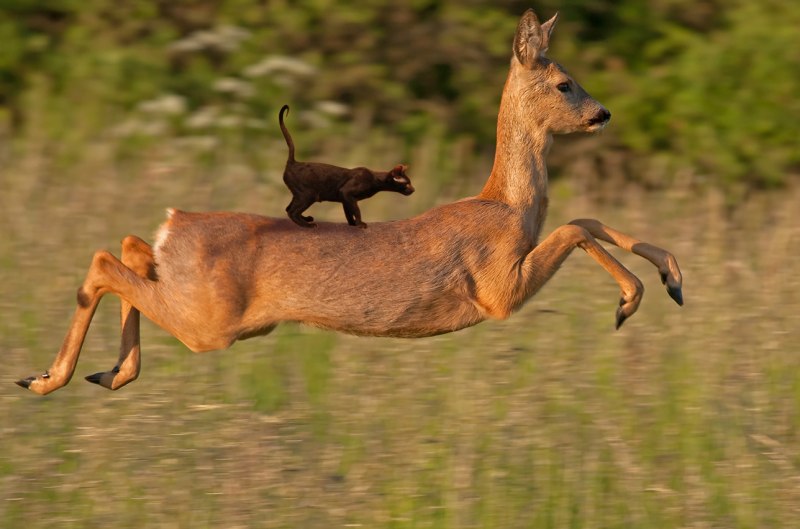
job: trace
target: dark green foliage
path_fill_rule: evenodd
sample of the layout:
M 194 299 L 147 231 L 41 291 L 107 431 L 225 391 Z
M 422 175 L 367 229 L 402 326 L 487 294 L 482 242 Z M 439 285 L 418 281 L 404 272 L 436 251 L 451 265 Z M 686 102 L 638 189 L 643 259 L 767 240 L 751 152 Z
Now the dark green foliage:
M 800 55 L 791 43 L 793 29 L 800 21 L 800 6 L 790 3 L 769 2 L 760 4 L 736 3 L 718 15 L 719 25 L 704 32 L 692 31 L 686 27 L 664 25 L 662 37 L 644 48 L 651 66 L 631 80 L 633 89 L 623 92 L 621 88 L 616 97 L 628 120 L 615 130 L 625 144 L 645 154 L 663 151 L 672 155 L 674 167 L 687 167 L 721 185 L 740 183 L 759 185 L 772 185 L 784 183 L 788 173 L 797 169 L 798 155 L 796 144 L 800 106 L 797 97 L 800 80 L 795 73 L 800 70 Z
M 528 3 L 442 0 L 322 2 L 315 0 L 292 2 L 131 0 L 49 1 L 1 0 L 0 15 L 0 126 L 24 138 L 33 133 L 54 143 L 59 154 L 69 161 L 85 140 L 112 133 L 127 154 L 144 138 L 183 138 L 201 150 L 217 142 L 259 136 L 279 137 L 274 117 L 280 105 L 290 103 L 302 119 L 294 126 L 313 130 L 338 121 L 360 119 L 366 127 L 383 129 L 411 149 L 433 131 L 451 138 L 471 138 L 477 153 L 492 153 L 496 112 L 515 25 Z M 552 51 L 614 115 L 612 126 L 602 138 L 642 169 L 624 176 L 652 181 L 680 173 L 721 186 L 782 184 L 797 167 L 800 78 L 796 75 L 800 61 L 794 32 L 800 21 L 800 3 L 772 1 L 760 3 L 674 0 L 545 1 L 533 5 L 542 19 L 562 12 Z

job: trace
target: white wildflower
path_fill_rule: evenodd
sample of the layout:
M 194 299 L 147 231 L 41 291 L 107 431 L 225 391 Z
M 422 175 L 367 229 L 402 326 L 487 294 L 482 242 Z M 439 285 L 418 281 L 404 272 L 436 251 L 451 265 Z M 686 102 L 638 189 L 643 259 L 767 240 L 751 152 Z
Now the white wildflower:
M 187 118 L 185 122 L 185 126 L 190 129 L 201 129 L 213 127 L 220 114 L 219 108 L 212 106 L 207 106 L 201 108 Z
M 220 128 L 229 129 L 235 128 L 241 126 L 242 122 L 241 117 L 234 115 L 226 115 L 221 117 L 216 121 L 216 125 Z
M 128 119 L 110 130 L 111 135 L 118 138 L 145 137 L 155 137 L 164 135 L 167 131 L 168 127 L 164 122 L 157 120 L 144 121 L 135 119 Z
M 174 53 L 189 53 L 207 49 L 229 52 L 235 51 L 240 46 L 242 42 L 249 38 L 251 34 L 245 29 L 235 26 L 221 26 L 221 27 L 209 30 L 199 30 L 173 43 L 169 46 L 169 50 Z
M 245 120 L 244 125 L 249 128 L 253 129 L 264 130 L 268 128 L 267 122 L 263 120 L 254 118 L 250 118 Z
M 180 115 L 186 112 L 186 102 L 183 97 L 173 94 L 165 94 L 156 98 L 141 102 L 137 107 L 138 111 L 146 114 L 150 114 L 172 116 Z
M 296 58 L 285 56 L 270 56 L 245 68 L 243 72 L 245 76 L 253 78 L 263 77 L 277 73 L 281 73 L 288 74 L 294 77 L 301 78 L 310 77 L 316 73 L 316 68 L 310 64 L 302 60 Z
M 327 100 L 325 101 L 321 101 L 316 104 L 316 109 L 320 112 L 335 117 L 343 117 L 349 114 L 350 110 L 348 106 L 342 103 L 334 101 Z
M 213 87 L 218 92 L 226 93 L 246 99 L 251 97 L 256 93 L 251 83 L 235 78 L 229 77 L 225 77 L 214 82 Z
M 218 146 L 219 142 L 217 138 L 210 136 L 186 136 L 188 137 L 175 138 L 172 142 L 174 146 L 181 150 L 185 150 L 193 152 L 207 152 L 213 150 Z

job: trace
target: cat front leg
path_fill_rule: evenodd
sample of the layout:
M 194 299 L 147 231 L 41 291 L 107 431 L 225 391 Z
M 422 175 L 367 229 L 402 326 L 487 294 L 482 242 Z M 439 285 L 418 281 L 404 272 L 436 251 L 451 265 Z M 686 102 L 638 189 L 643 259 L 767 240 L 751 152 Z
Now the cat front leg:
M 360 228 L 365 229 L 368 225 L 361 220 L 361 213 L 356 200 L 348 196 L 344 196 L 342 202 L 348 222 L 351 226 L 356 226 Z
M 356 226 L 357 224 L 355 217 L 352 210 L 351 210 L 346 202 L 343 202 L 343 208 L 345 216 L 347 221 L 350 226 Z

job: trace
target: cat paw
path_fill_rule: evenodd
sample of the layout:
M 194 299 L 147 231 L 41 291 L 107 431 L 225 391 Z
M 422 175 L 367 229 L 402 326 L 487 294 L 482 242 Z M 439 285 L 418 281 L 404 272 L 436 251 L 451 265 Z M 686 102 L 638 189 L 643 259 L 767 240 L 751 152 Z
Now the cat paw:
M 300 227 L 305 228 L 313 228 L 317 226 L 314 222 L 307 221 L 306 222 L 304 217 L 299 218 L 295 216 L 290 216 L 290 219 L 296 224 Z

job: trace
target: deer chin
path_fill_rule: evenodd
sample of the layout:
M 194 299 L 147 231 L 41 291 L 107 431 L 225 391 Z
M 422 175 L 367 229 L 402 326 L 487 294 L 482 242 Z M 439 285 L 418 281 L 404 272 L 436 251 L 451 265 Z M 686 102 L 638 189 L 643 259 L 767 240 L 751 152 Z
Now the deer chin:
M 601 122 L 587 123 L 583 130 L 588 133 L 592 133 L 597 132 L 603 130 L 606 126 L 610 120 L 606 120 Z

